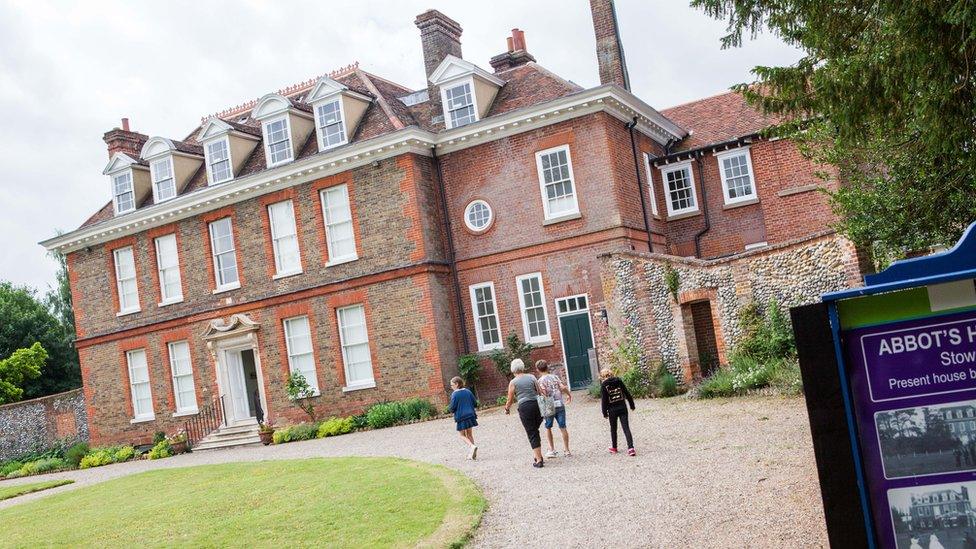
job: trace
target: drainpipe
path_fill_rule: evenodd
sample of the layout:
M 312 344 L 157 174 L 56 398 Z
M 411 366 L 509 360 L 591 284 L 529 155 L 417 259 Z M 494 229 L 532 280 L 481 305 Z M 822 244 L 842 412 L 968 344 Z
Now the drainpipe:
M 652 240 L 650 224 L 648 217 L 647 209 L 643 186 L 641 179 L 641 166 L 639 160 L 634 129 L 637 124 L 638 118 L 635 116 L 632 121 L 625 125 L 629 132 L 635 169 L 638 191 L 647 240 L 649 252 L 653 252 Z
M 469 354 L 470 350 L 468 338 L 459 277 L 456 266 L 456 255 L 451 222 L 451 217 L 448 207 L 446 188 L 443 180 L 440 161 L 435 149 L 431 146 L 432 161 L 443 214 L 445 222 L 448 251 L 448 260 L 451 272 L 460 326 L 463 354 Z
M 695 245 L 695 257 L 701 259 L 701 247 L 700 243 L 701 239 L 710 229 L 710 221 L 707 203 L 707 194 L 703 170 L 702 151 L 696 151 L 696 160 L 698 171 L 702 198 L 701 205 L 704 217 L 704 228 L 696 234 L 694 239 Z

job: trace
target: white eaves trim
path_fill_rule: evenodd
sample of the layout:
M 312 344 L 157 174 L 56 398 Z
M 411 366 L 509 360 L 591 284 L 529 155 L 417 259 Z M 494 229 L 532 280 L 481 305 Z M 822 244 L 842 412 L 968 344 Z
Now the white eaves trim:
M 110 175 L 116 173 L 134 166 L 142 168 L 146 167 L 139 165 L 138 161 L 127 154 L 123 152 L 116 152 L 110 159 L 110 160 L 102 172 L 103 175 Z
M 472 76 L 477 76 L 499 87 L 504 85 L 505 81 L 492 74 L 472 63 L 452 55 L 448 55 L 429 76 L 429 81 L 436 86 L 441 86 L 449 82 Z
M 429 156 L 433 147 L 441 154 L 463 149 L 558 122 L 601 111 L 606 112 L 625 123 L 638 118 L 636 129 L 661 144 L 687 136 L 686 132 L 629 92 L 615 85 L 605 85 L 556 100 L 484 119 L 462 127 L 435 134 L 413 126 L 365 141 L 349 144 L 335 150 L 329 150 L 273 168 L 203 189 L 84 228 L 40 242 L 47 250 L 65 253 L 192 216 L 227 205 L 341 172 L 373 162 L 410 152 Z M 136 164 L 135 160 L 120 153 L 108 164 Z

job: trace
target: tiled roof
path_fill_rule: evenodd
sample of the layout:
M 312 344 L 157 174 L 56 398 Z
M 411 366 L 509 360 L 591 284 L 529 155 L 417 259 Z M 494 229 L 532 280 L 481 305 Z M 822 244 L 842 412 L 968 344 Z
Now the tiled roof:
M 769 126 L 779 122 L 778 118 L 763 114 L 747 104 L 742 95 L 736 92 L 728 92 L 721 94 L 661 110 L 660 113 L 678 125 L 689 131 L 690 135 L 683 140 L 674 148 L 675 152 L 691 150 L 714 144 L 726 142 L 745 136 L 752 135 Z

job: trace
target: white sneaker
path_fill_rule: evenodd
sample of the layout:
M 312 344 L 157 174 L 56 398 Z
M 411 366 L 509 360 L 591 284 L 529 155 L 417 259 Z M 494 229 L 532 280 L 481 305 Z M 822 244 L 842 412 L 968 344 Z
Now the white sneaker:
M 557 457 L 557 453 L 555 451 L 549 450 L 545 455 L 546 458 L 553 458 Z
M 478 447 L 476 445 L 472 445 L 469 457 L 472 460 L 476 460 L 477 456 Z
M 564 457 L 571 457 L 572 455 L 570 451 L 565 451 L 563 454 Z

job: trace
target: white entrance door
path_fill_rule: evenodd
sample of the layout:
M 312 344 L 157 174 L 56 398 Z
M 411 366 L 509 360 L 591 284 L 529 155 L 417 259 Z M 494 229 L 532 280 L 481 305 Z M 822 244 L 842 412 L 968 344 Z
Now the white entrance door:
M 231 350 L 225 352 L 225 363 L 227 371 L 229 400 L 230 400 L 230 409 L 229 419 L 233 421 L 247 420 L 250 416 L 246 386 L 244 375 L 243 362 L 240 350 Z

